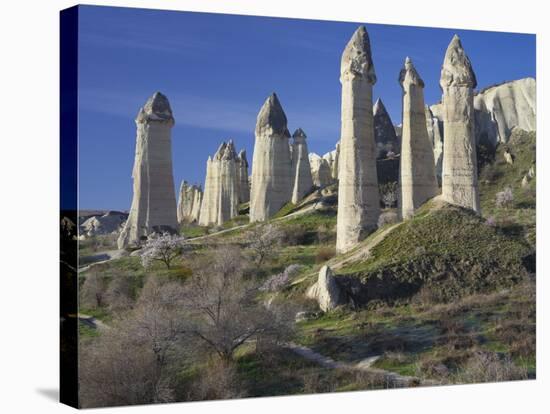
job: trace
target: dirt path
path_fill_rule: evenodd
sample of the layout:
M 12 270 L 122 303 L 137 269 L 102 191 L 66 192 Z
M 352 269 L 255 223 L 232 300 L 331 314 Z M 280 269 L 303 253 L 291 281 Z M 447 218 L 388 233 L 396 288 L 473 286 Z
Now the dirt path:
M 100 264 L 108 262 L 128 255 L 128 253 L 123 249 L 118 249 L 114 250 L 110 250 L 99 252 L 93 255 L 89 256 L 85 256 L 81 258 L 87 263 L 86 265 L 79 267 L 79 273 L 85 272 L 94 266 Z
M 332 358 L 324 356 L 307 347 L 293 343 L 288 343 L 284 345 L 295 353 L 328 369 L 343 369 L 354 370 L 382 376 L 390 388 L 408 387 L 417 386 L 428 386 L 439 385 L 436 381 L 424 380 L 416 377 L 404 376 L 394 372 L 388 371 L 381 369 L 371 367 L 381 356 L 374 356 L 363 360 L 357 363 L 351 363 L 333 360 Z

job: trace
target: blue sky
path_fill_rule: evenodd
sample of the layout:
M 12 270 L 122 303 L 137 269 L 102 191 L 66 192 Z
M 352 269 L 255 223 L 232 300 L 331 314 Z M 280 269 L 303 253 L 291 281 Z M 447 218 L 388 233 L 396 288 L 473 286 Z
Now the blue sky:
M 267 95 L 277 92 L 287 116 L 291 133 L 300 126 L 306 132 L 310 151 L 321 154 L 333 149 L 340 132 L 340 98 L 339 65 L 343 48 L 359 24 L 365 24 L 370 36 L 374 63 L 378 81 L 374 88 L 374 98 L 382 97 L 395 125 L 401 123 L 401 91 L 397 79 L 406 56 L 410 56 L 425 82 L 425 98 L 428 105 L 439 101 L 441 94 L 438 81 L 445 50 L 454 33 L 458 34 L 471 61 L 481 88 L 497 82 L 535 76 L 535 35 L 370 24 L 366 22 L 351 23 L 148 10 L 140 9 L 81 6 L 79 34 L 79 174 L 80 184 L 79 201 L 81 209 L 129 209 L 132 196 L 131 174 L 135 147 L 135 116 L 148 97 L 158 90 L 168 96 L 177 122 L 172 132 L 174 176 L 176 188 L 182 179 L 203 184 L 207 157 L 214 153 L 222 140 L 234 139 L 238 148 L 246 148 L 250 163 L 252 159 L 256 116 Z

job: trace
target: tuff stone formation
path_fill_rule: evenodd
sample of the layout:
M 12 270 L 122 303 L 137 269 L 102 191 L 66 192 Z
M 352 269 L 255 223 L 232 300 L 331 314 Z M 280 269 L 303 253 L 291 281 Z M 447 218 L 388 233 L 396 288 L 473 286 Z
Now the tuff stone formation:
M 204 226 L 211 225 L 219 225 L 219 226 L 238 215 L 238 202 L 239 198 L 237 172 L 237 156 L 233 142 L 231 140 L 222 143 L 212 158 L 209 157 L 207 161 L 207 169 L 204 194 L 199 217 L 199 224 Z
M 333 181 L 331 168 L 329 162 L 326 158 L 322 157 L 315 153 L 309 153 L 309 161 L 311 168 L 311 173 L 314 185 L 321 188 L 331 184 Z
M 405 219 L 411 217 L 416 209 L 429 199 L 437 195 L 438 189 L 432 145 L 427 130 L 423 89 L 424 83 L 410 60 L 407 56 L 404 66 L 399 75 L 399 82 L 403 91 L 403 116 L 400 165 L 400 187 L 401 191 L 399 199 L 402 217 Z
M 236 160 L 237 172 L 238 189 L 239 197 L 239 203 L 247 203 L 250 199 L 249 177 L 248 172 L 248 163 L 246 155 L 246 151 L 244 149 L 239 152 Z
M 536 81 L 532 78 L 525 78 L 493 86 L 485 89 L 474 97 L 476 135 L 478 140 L 486 140 L 494 146 L 500 143 L 508 143 L 513 127 L 518 127 L 526 131 L 536 131 Z
M 432 144 L 436 172 L 439 182 L 441 181 L 443 154 L 443 123 L 441 113 L 440 114 L 441 105 L 435 105 L 431 107 L 426 106 L 425 111 L 427 131 L 428 131 L 428 135 Z
M 321 268 L 321 269 L 318 275 L 318 279 L 316 283 L 310 287 L 306 293 L 306 296 L 317 301 L 322 311 L 326 312 L 335 308 L 339 305 L 343 304 L 344 300 L 344 296 L 340 287 L 337 283 L 330 267 L 326 265 Z
M 532 78 L 524 78 L 485 88 L 474 97 L 475 131 L 476 143 L 491 144 L 494 148 L 498 143 L 508 143 L 513 128 L 518 127 L 526 131 L 536 131 L 536 80 Z M 443 110 L 442 103 L 436 103 L 427 109 L 428 132 L 433 143 L 437 174 L 440 178 L 442 171 L 443 143 L 444 138 L 443 117 Z
M 376 148 L 374 136 L 372 98 L 372 86 L 377 81 L 371 56 L 370 41 L 365 27 L 361 26 L 356 31 L 344 50 L 341 61 L 341 74 L 340 79 L 342 86 L 341 123 L 342 121 L 339 163 L 339 182 L 336 248 L 338 252 L 345 252 L 352 248 L 370 232 L 376 228 L 380 210 L 376 163 Z
M 291 199 L 293 186 L 291 158 L 289 140 L 290 136 L 287 126 L 287 119 L 276 93 L 267 98 L 258 115 L 255 132 L 255 143 L 252 168 L 250 207 L 250 222 L 265 221 L 271 217 Z
M 189 185 L 185 180 L 181 182 L 178 202 L 177 213 L 178 223 L 198 221 L 198 217 L 200 209 L 200 205 L 202 198 L 202 191 L 199 185 Z
M 440 85 L 443 91 L 443 100 L 444 144 L 442 172 L 442 199 L 448 203 L 471 209 L 479 213 L 480 209 L 477 176 L 476 146 L 474 124 L 473 90 L 477 85 L 476 78 L 469 59 L 465 53 L 459 38 L 456 34 L 447 49 L 441 72 Z
M 196 189 L 194 193 L 193 206 L 191 210 L 191 214 L 189 220 L 191 222 L 198 222 L 199 220 L 200 214 L 203 195 L 202 188 L 199 186 L 195 186 Z
M 135 121 L 137 126 L 136 148 L 133 172 L 133 199 L 128 219 L 118 239 L 118 247 L 123 248 L 129 245 L 135 245 L 150 234 L 156 232 L 175 232 L 177 228 L 177 211 L 172 170 L 171 129 L 175 123 L 168 99 L 161 92 L 156 92 L 140 110 Z
M 374 126 L 374 132 L 377 151 L 377 158 L 385 158 L 389 152 L 399 153 L 399 143 L 393 123 L 381 99 L 379 97 L 375 103 L 373 108 Z
M 303 130 L 300 128 L 293 133 L 292 154 L 293 188 L 291 202 L 296 204 L 313 188 L 313 183 L 306 139 L 306 135 Z

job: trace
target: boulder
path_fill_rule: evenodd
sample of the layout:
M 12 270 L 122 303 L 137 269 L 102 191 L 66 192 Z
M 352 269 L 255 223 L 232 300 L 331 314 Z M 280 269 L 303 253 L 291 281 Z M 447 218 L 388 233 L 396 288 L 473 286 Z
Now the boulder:
M 317 282 L 308 289 L 306 296 L 317 301 L 321 310 L 325 312 L 329 311 L 337 307 L 337 306 L 345 303 L 345 296 L 342 290 L 338 284 L 330 267 L 326 265 L 321 268 L 319 273 Z

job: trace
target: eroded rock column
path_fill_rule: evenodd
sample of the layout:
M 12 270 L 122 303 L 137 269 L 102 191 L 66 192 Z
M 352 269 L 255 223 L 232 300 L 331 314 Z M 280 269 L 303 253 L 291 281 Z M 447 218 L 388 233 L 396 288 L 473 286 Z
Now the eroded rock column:
M 172 167 L 171 130 L 174 124 L 174 119 L 168 99 L 161 92 L 156 92 L 140 110 L 136 119 L 137 130 L 135 158 L 132 176 L 133 180 L 133 199 L 128 219 L 118 239 L 118 247 L 123 248 L 129 245 L 136 245 L 150 234 L 156 232 L 174 232 L 178 229 L 177 210 Z
M 433 149 L 427 129 L 423 89 L 425 85 L 408 57 L 399 76 L 399 82 L 403 91 L 403 115 L 400 168 L 400 187 L 401 193 L 399 197 L 401 213 L 404 219 L 411 217 L 416 209 L 429 199 L 437 195 L 438 191 Z
M 291 199 L 293 185 L 291 159 L 289 141 L 290 135 L 287 128 L 287 118 L 279 101 L 276 94 L 272 94 L 265 102 L 258 115 L 255 133 L 255 143 L 252 167 L 250 210 L 250 222 L 264 221 L 270 218 Z
M 296 204 L 313 188 L 313 183 L 310 164 L 305 132 L 300 128 L 293 133 L 292 154 L 293 188 L 291 202 Z
M 341 74 L 340 79 L 342 86 L 341 121 L 341 135 L 339 161 L 339 182 L 336 247 L 338 252 L 347 252 L 376 228 L 380 211 L 376 164 L 376 149 L 373 124 L 372 85 L 377 81 L 371 56 L 370 42 L 365 27 L 361 26 L 356 31 L 344 50 L 341 61 Z
M 456 34 L 447 49 L 441 72 L 440 85 L 443 92 L 443 100 L 444 145 L 442 171 L 442 198 L 448 203 L 471 209 L 479 213 L 480 211 L 477 172 L 476 147 L 474 125 L 473 89 L 477 86 L 476 78 L 469 59 L 465 53 L 459 38 Z
M 237 159 L 237 173 L 239 196 L 239 203 L 247 203 L 250 199 L 250 193 L 248 171 L 248 163 L 246 155 L 246 151 L 244 149 L 239 152 Z

